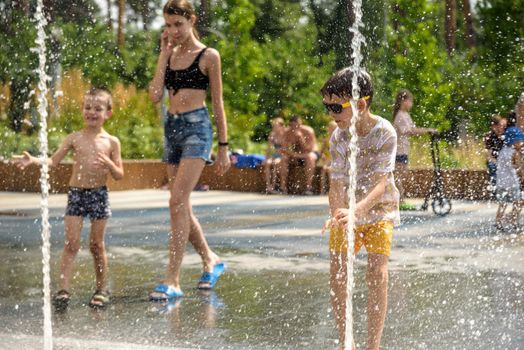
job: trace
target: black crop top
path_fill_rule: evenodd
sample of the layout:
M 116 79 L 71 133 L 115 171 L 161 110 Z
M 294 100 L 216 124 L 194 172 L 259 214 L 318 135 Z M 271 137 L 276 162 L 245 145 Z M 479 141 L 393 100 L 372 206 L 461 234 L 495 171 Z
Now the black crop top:
M 198 55 L 188 68 L 179 70 L 174 70 L 170 68 L 169 61 L 166 70 L 164 82 L 167 89 L 172 90 L 175 95 L 178 90 L 185 88 L 190 89 L 207 90 L 209 83 L 209 77 L 202 73 L 199 67 L 200 58 L 207 48 L 206 46 Z

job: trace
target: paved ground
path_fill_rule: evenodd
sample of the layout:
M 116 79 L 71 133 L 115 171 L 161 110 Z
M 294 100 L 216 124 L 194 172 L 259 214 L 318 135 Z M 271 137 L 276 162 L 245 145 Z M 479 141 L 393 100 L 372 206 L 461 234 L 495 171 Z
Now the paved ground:
M 167 259 L 166 234 L 169 229 L 168 192 L 159 190 L 111 192 L 113 215 L 106 232 L 111 268 L 112 307 L 102 312 L 94 312 L 84 305 L 92 292 L 92 263 L 86 248 L 79 254 L 71 307 L 67 313 L 53 316 L 56 349 L 162 349 L 166 348 L 239 349 L 334 349 L 336 337 L 329 307 L 329 291 L 327 285 L 327 237 L 320 236 L 320 228 L 328 213 L 326 197 L 291 197 L 214 191 L 193 193 L 194 211 L 201 222 L 210 243 L 228 264 L 228 271 L 214 292 L 203 294 L 194 289 L 200 270 L 199 257 L 189 249 L 182 278 L 186 297 L 176 303 L 165 305 L 147 303 L 147 293 L 162 277 Z M 524 291 L 524 234 L 496 232 L 493 227 L 495 207 L 485 202 L 454 202 L 452 213 L 445 217 L 436 217 L 430 212 L 402 212 L 403 225 L 395 231 L 393 252 L 390 265 L 390 303 L 383 344 L 386 349 L 524 349 Z M 41 348 L 41 272 L 39 212 L 39 195 L 0 192 L 0 252 L 7 264 L 0 265 L 0 324 L 7 325 L 0 332 L 0 349 L 22 348 L 26 349 Z M 356 338 L 362 349 L 366 331 L 364 278 L 366 255 L 358 255 L 356 272 L 355 315 Z M 62 216 L 65 205 L 65 195 L 53 195 L 50 199 L 50 213 L 52 228 L 52 269 L 54 282 L 63 238 Z

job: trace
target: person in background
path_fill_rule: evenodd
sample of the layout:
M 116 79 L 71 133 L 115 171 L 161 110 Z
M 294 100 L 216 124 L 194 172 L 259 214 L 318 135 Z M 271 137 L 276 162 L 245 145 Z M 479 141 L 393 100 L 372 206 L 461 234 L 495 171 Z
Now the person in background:
M 268 138 L 268 143 L 266 151 L 265 159 L 263 163 L 266 187 L 266 194 L 277 194 L 276 188 L 276 184 L 279 172 L 281 157 L 280 150 L 282 146 L 284 137 L 286 130 L 285 124 L 283 118 L 278 117 L 271 120 L 272 128 Z
M 395 172 L 396 184 L 400 194 L 400 209 L 411 209 L 410 206 L 403 203 L 404 199 L 404 189 L 403 184 L 407 181 L 409 181 L 408 174 L 408 169 L 409 151 L 410 143 L 409 138 L 412 136 L 430 133 L 436 133 L 437 129 L 427 128 L 420 128 L 415 125 L 409 113 L 413 105 L 413 95 L 408 89 L 402 89 L 397 93 L 394 106 L 393 115 L 393 125 L 397 133 L 397 152 L 395 162 Z
M 329 185 L 329 171 L 331 164 L 331 155 L 329 150 L 330 146 L 330 140 L 333 133 L 337 127 L 336 122 L 332 120 L 328 123 L 327 128 L 327 134 L 322 141 L 320 149 L 320 158 L 319 162 L 321 166 L 320 183 L 320 193 L 325 194 Z
M 305 195 L 313 195 L 313 187 L 312 187 L 316 161 L 320 158 L 314 128 L 303 124 L 301 118 L 297 116 L 292 116 L 289 121 L 289 125 L 284 134 L 283 143 L 280 152 L 282 156 L 280 171 L 281 173 L 281 190 L 283 194 L 288 194 L 288 184 L 287 182 L 290 164 L 296 164 L 303 165 L 305 170 L 306 184 L 306 188 Z
M 494 196 L 495 194 L 496 190 L 496 181 L 497 159 L 500 151 L 504 145 L 504 135 L 507 125 L 507 120 L 499 115 L 494 115 L 490 121 L 490 130 L 484 137 L 485 152 L 487 160 L 487 166 L 489 177 L 490 190 Z
M 522 152 L 524 144 L 524 134 L 521 129 L 517 126 L 517 118 L 516 113 L 512 112 L 508 116 L 507 128 L 504 133 L 504 144 L 498 154 L 497 160 L 496 179 L 496 198 L 499 204 L 496 216 L 496 229 L 505 231 L 508 230 L 520 230 L 520 213 L 522 205 L 521 184 L 524 174 L 523 169 Z M 504 215 L 508 204 L 512 204 L 512 210 L 508 221 Z

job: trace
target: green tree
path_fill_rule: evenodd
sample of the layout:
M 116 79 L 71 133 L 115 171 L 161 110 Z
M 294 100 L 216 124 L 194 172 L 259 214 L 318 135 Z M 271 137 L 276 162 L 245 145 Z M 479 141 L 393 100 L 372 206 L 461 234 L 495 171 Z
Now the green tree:
M 412 114 L 416 124 L 447 129 L 452 125 L 447 117 L 452 86 L 446 79 L 445 73 L 449 68 L 445 51 L 439 45 L 432 31 L 437 25 L 428 14 L 436 10 L 435 5 L 424 0 L 401 0 L 396 2 L 399 12 L 393 12 L 390 21 L 398 26 L 396 32 L 389 28 L 387 37 L 388 43 L 383 49 L 374 52 L 370 61 L 370 71 L 374 73 L 377 96 L 375 110 L 391 118 L 393 99 L 398 89 L 407 88 L 412 91 L 415 97 L 415 102 Z
M 64 34 L 63 39 L 62 63 L 65 70 L 76 67 L 80 68 L 83 74 L 93 85 L 111 87 L 122 78 L 126 71 L 125 63 L 122 58 L 111 33 L 107 29 L 106 25 L 97 23 L 90 25 L 89 24 L 78 26 L 70 23 L 62 25 Z
M 15 131 L 21 131 L 25 115 L 27 111 L 24 107 L 30 99 L 30 92 L 36 80 L 36 76 L 33 70 L 37 68 L 38 59 L 35 52 L 31 49 L 36 46 L 35 42 L 36 34 L 34 27 L 25 13 L 16 8 L 9 8 L 4 15 L 2 22 L 3 29 L 0 33 L 0 63 L 0 84 L 9 84 L 11 93 L 11 98 L 9 106 L 9 118 L 11 128 Z

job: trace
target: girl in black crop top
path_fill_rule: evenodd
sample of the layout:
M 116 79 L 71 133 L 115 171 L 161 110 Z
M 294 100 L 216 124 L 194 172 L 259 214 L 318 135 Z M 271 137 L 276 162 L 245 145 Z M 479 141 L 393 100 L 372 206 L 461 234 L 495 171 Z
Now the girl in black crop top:
M 209 155 L 212 129 L 207 120 L 207 112 L 205 101 L 208 88 L 211 92 L 212 106 L 218 137 L 218 147 L 215 170 L 220 175 L 226 172 L 230 166 L 227 150 L 228 143 L 226 118 L 223 104 L 220 55 L 215 49 L 207 48 L 199 39 L 194 27 L 196 20 L 195 12 L 187 0 L 168 0 L 163 9 L 165 28 L 161 35 L 161 48 L 154 77 L 150 83 L 149 92 L 151 100 L 155 103 L 161 102 L 165 87 L 169 95 L 169 112 L 166 117 L 165 132 L 166 151 L 170 155 L 165 158 L 167 168 L 171 198 L 169 202 L 171 218 L 171 233 L 169 237 L 169 262 L 165 279 L 149 294 L 150 300 L 164 300 L 183 296 L 180 286 L 180 275 L 182 260 L 188 239 L 202 258 L 204 272 L 198 283 L 198 288 L 205 289 L 213 288 L 225 266 L 217 255 L 210 249 L 199 224 L 192 211 L 189 196 L 199 179 Z M 203 122 L 196 123 L 194 115 L 203 118 Z M 201 154 L 208 154 L 200 159 Z

